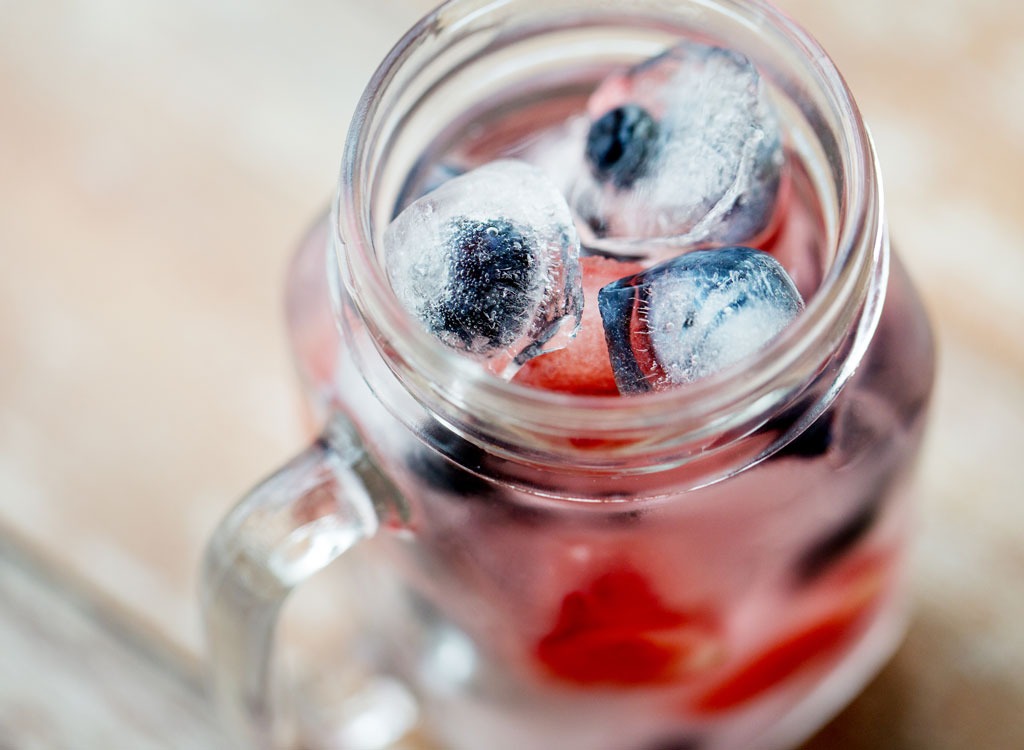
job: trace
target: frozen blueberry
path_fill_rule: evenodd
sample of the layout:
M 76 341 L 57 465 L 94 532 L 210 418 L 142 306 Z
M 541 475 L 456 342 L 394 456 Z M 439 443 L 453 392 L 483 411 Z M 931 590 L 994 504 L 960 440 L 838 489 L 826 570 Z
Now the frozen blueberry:
M 584 227 L 590 227 L 594 235 L 586 242 L 613 252 L 631 252 L 639 248 L 659 254 L 708 243 L 723 244 L 750 243 L 770 226 L 781 189 L 785 159 L 782 130 L 769 87 L 752 60 L 735 51 L 687 40 L 629 69 L 609 75 L 592 93 L 587 106 L 592 125 L 586 151 L 590 168 L 580 170 L 569 191 L 569 200 Z
M 497 524 L 515 523 L 527 526 L 545 521 L 547 514 L 540 509 L 517 503 L 514 498 L 503 492 L 498 483 L 489 481 L 478 475 L 474 471 L 492 471 L 494 467 L 485 466 L 489 456 L 486 451 L 436 421 L 424 426 L 422 435 L 431 447 L 416 445 L 406 456 L 407 465 L 425 485 L 448 501 L 470 504 L 482 515 L 481 520 L 488 519 Z
M 588 134 L 586 146 L 586 156 L 595 177 L 604 182 L 610 182 L 618 188 L 629 188 L 644 173 L 657 148 L 658 128 L 656 121 L 645 109 L 635 105 L 628 104 L 611 110 L 593 122 Z
M 505 349 L 514 341 L 529 316 L 531 304 L 530 291 L 535 284 L 536 266 L 531 262 L 534 251 L 523 231 L 506 219 L 498 219 L 490 222 L 459 219 L 452 231 L 454 251 L 449 259 L 448 283 L 441 294 L 427 306 L 428 318 L 435 334 L 457 338 L 469 351 L 487 351 Z
M 424 436 L 435 449 L 417 445 L 407 456 L 408 464 L 427 485 L 436 490 L 466 498 L 489 498 L 496 493 L 495 486 L 463 467 L 479 467 L 486 456 L 482 449 L 440 424 L 432 422 L 424 430 Z
M 829 408 L 800 434 L 776 452 L 772 458 L 785 458 L 789 457 L 809 459 L 824 455 L 832 444 L 832 432 L 835 410 Z M 788 432 L 807 410 L 807 404 L 799 404 L 792 409 L 786 411 L 769 421 L 764 427 L 765 431 L 781 433 Z
M 421 159 L 410 171 L 397 197 L 392 218 L 396 217 L 410 204 L 417 199 L 437 189 L 446 182 L 465 173 L 466 169 L 454 163 L 431 161 Z
M 555 185 L 541 170 L 517 160 L 499 160 L 451 178 L 404 209 L 387 228 L 383 240 L 386 269 L 397 299 L 437 339 L 452 349 L 492 363 L 492 372 L 510 376 L 529 357 L 565 346 L 580 320 L 582 305 L 579 264 L 579 242 L 568 206 Z
M 689 736 L 681 736 L 683 737 L 667 738 L 650 746 L 645 750 L 698 750 L 702 744 L 696 739 Z
M 601 288 L 597 298 L 616 383 L 622 394 L 669 388 L 705 377 L 721 370 L 760 349 L 788 325 L 804 305 L 801 296 L 785 270 L 769 254 L 743 246 L 715 250 L 693 251 Z
M 826 533 L 807 548 L 797 561 L 796 574 L 798 582 L 804 583 L 814 580 L 827 570 L 862 540 L 875 524 L 880 512 L 881 495 L 869 498 L 854 514 Z

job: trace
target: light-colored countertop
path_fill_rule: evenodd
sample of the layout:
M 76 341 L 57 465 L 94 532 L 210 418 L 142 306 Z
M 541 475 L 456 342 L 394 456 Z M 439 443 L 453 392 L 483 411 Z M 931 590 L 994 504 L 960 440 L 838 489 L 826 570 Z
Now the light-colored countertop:
M 108 616 L 190 668 L 199 647 L 196 580 L 201 549 L 216 522 L 244 489 L 300 447 L 299 399 L 285 341 L 281 308 L 283 272 L 295 242 L 331 193 L 349 114 L 376 61 L 429 3 L 424 0 L 308 0 L 300 2 L 68 2 L 4 3 L 0 39 L 0 545 L 13 543 L 68 579 Z M 821 39 L 846 76 L 872 128 L 883 165 L 893 234 L 930 310 L 939 337 L 940 369 L 931 429 L 921 465 L 920 535 L 912 564 L 916 613 L 907 643 L 871 689 L 809 746 L 817 750 L 1009 750 L 1024 747 L 1024 496 L 1019 454 L 1024 446 L 1024 64 L 1024 5 L 1014 0 L 940 0 L 906 3 L 884 0 L 784 0 L 780 4 Z M 0 742 L 16 688 L 14 671 L 0 667 Z M 17 597 L 0 601 L 9 618 Z

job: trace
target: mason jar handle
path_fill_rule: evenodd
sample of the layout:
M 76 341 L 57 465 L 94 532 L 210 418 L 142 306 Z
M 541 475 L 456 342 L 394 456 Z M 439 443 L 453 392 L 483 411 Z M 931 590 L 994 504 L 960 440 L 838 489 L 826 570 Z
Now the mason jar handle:
M 289 730 L 273 700 L 272 672 L 276 628 L 281 608 L 292 589 L 328 565 L 359 541 L 374 535 L 379 527 L 380 508 L 397 498 L 397 492 L 369 456 L 353 425 L 337 414 L 322 434 L 305 450 L 257 486 L 230 511 L 217 528 L 207 548 L 202 578 L 202 603 L 212 690 L 222 719 L 241 746 L 248 748 L 278 748 L 290 746 Z

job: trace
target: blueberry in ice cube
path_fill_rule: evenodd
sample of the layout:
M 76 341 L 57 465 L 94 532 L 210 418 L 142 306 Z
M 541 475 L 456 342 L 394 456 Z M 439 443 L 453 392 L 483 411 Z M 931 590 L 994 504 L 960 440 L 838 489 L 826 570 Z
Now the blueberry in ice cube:
M 763 347 L 794 319 L 803 306 L 802 298 L 784 268 L 767 253 L 743 246 L 696 251 L 677 257 L 603 287 L 598 294 L 598 303 L 617 386 L 623 394 L 665 389 L 697 380 L 726 368 Z
M 825 454 L 828 450 L 832 442 L 832 428 L 834 420 L 834 414 L 831 410 L 821 415 L 805 430 L 775 454 L 776 458 L 787 457 L 812 458 Z
M 600 180 L 610 182 L 619 188 L 628 188 L 643 174 L 657 147 L 658 129 L 657 124 L 651 115 L 641 107 L 634 105 L 625 105 L 612 109 L 591 124 L 586 143 L 586 157 L 595 176 Z
M 496 494 L 496 486 L 471 472 L 469 468 L 479 469 L 487 455 L 484 450 L 439 423 L 431 422 L 423 429 L 423 435 L 431 447 L 418 444 L 407 455 L 407 463 L 424 483 L 435 490 L 460 497 L 486 499 Z
M 829 408 L 821 414 L 797 436 L 773 454 L 773 458 L 779 459 L 788 457 L 808 459 L 823 455 L 827 452 L 832 443 L 833 436 L 832 431 L 836 410 Z M 774 432 L 781 435 L 791 430 L 798 421 L 802 419 L 807 411 L 808 404 L 801 403 L 785 411 L 768 421 L 762 429 L 766 432 Z
M 518 335 L 529 315 L 531 302 L 530 294 L 536 270 L 532 262 L 535 251 L 524 231 L 505 219 L 482 221 L 460 219 L 455 222 L 451 230 L 453 252 L 449 257 L 448 286 L 442 294 L 426 303 L 427 319 L 434 333 L 447 340 L 458 340 L 467 351 L 487 351 L 506 348 Z
M 689 736 L 683 736 L 662 740 L 650 746 L 645 750 L 699 750 L 702 743 L 693 737 Z
M 384 237 L 385 264 L 396 297 L 419 322 L 445 345 L 476 358 L 495 362 L 494 370 L 510 376 L 528 357 L 563 346 L 580 322 L 582 303 L 578 240 L 568 206 L 558 190 L 541 170 L 516 160 L 500 160 L 452 178 L 405 208 L 386 230 Z
M 438 188 L 446 182 L 451 179 L 465 173 L 466 169 L 458 164 L 440 161 L 429 161 L 422 159 L 411 169 L 396 199 L 393 217 L 397 215 L 416 199 Z
M 856 546 L 874 526 L 880 514 L 881 506 L 881 495 L 870 498 L 850 516 L 816 540 L 802 553 L 797 561 L 795 573 L 798 582 L 805 583 L 815 580 Z
M 498 482 L 485 479 L 481 474 L 494 473 L 494 467 L 488 465 L 489 454 L 485 450 L 459 435 L 446 426 L 432 421 L 421 428 L 421 435 L 427 445 L 417 444 L 406 453 L 406 463 L 425 487 L 433 491 L 446 500 L 461 503 L 472 510 L 480 521 L 489 520 L 502 526 L 512 523 L 528 526 L 543 522 L 547 514 L 540 509 L 516 502 L 515 498 L 504 492 Z
M 592 168 L 577 176 L 570 193 L 570 202 L 581 219 L 597 235 L 588 243 L 623 252 L 638 246 L 666 250 L 710 242 L 728 244 L 749 242 L 767 229 L 775 212 L 784 162 L 781 127 L 766 84 L 750 59 L 734 51 L 686 40 L 658 56 L 628 70 L 610 75 L 592 94 L 587 107 L 593 123 L 586 151 Z

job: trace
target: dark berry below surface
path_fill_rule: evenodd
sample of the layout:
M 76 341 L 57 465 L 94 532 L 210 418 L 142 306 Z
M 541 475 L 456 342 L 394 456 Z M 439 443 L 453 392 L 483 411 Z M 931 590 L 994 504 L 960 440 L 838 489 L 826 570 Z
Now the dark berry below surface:
M 827 531 L 809 546 L 798 558 L 795 569 L 797 581 L 801 583 L 810 582 L 820 577 L 864 539 L 874 526 L 881 513 L 882 496 L 875 496 L 868 499 L 850 516 L 831 529 Z
M 657 149 L 658 127 L 652 116 L 640 106 L 627 104 L 611 110 L 592 123 L 586 143 L 586 156 L 594 175 L 602 181 L 609 181 L 618 188 L 628 188 L 644 174 Z
M 773 454 L 773 458 L 795 458 L 810 459 L 824 455 L 832 444 L 833 438 L 834 409 L 827 409 L 799 435 Z M 775 417 L 765 425 L 764 430 L 782 433 L 788 431 L 803 414 L 805 410 L 803 406 L 799 406 Z
M 457 252 L 452 255 L 448 284 L 442 296 L 431 304 L 430 317 L 440 329 L 434 332 L 454 335 L 469 351 L 491 351 L 506 348 L 516 339 L 530 314 L 532 301 L 531 290 L 537 281 L 533 254 L 524 232 L 507 220 L 499 219 L 489 222 L 466 220 L 459 223 L 453 241 Z

